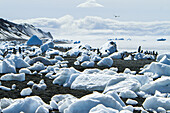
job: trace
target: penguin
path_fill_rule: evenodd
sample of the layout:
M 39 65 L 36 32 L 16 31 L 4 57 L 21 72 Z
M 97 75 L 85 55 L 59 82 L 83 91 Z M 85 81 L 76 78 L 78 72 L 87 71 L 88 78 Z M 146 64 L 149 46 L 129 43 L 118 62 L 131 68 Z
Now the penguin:
M 21 48 L 22 47 L 19 47 L 19 51 L 20 55 L 22 51 Z
M 140 54 L 141 50 L 141 46 L 138 47 L 138 51 Z
M 13 54 L 16 54 L 16 50 L 17 49 L 13 48 Z

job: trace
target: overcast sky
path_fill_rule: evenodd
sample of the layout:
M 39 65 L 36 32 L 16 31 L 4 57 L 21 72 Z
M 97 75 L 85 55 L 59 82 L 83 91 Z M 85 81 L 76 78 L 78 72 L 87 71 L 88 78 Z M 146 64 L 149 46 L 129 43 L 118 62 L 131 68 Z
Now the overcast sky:
M 170 19 L 170 0 L 0 0 L 0 16 L 3 18 L 11 20 L 18 19 L 22 19 L 39 18 L 43 17 L 52 18 L 57 18 L 61 17 L 65 15 L 71 15 L 75 18 L 82 18 L 86 16 L 97 16 L 105 18 L 109 18 L 118 20 L 123 21 L 169 21 Z M 113 16 L 117 15 L 121 17 L 116 18 Z

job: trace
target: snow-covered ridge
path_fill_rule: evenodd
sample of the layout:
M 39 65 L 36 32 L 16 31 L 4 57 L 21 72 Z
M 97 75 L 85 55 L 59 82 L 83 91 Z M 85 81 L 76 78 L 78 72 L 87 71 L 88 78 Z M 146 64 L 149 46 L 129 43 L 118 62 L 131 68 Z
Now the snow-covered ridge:
M 16 24 L 7 20 L 5 20 L 1 18 L 0 19 L 0 39 L 3 40 L 8 40 L 15 39 L 13 40 L 20 39 L 29 39 L 32 35 L 36 35 L 41 38 L 53 38 L 51 34 L 49 33 L 51 32 L 45 32 L 40 29 L 36 28 L 32 25 L 24 23 L 25 24 Z
M 49 28 L 48 30 L 49 30 L 53 33 L 57 33 L 57 35 L 66 35 L 70 34 L 83 35 L 127 35 L 134 36 L 146 36 L 144 35 L 151 36 L 157 36 L 170 35 L 170 21 L 165 21 L 145 22 L 128 22 L 120 21 L 109 18 L 104 18 L 93 16 L 87 16 L 83 18 L 77 19 L 70 15 L 67 15 L 60 18 L 39 18 L 23 20 L 14 20 L 14 22 L 21 23 L 28 23 L 44 29 Z

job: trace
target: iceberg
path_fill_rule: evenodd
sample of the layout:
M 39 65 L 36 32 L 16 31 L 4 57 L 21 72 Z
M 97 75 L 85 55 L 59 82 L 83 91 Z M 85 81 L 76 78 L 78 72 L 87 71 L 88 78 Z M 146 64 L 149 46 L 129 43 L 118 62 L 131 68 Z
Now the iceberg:
M 30 46 L 36 45 L 37 46 L 41 46 L 43 43 L 41 39 L 40 39 L 35 35 L 34 35 L 27 41 L 27 45 Z

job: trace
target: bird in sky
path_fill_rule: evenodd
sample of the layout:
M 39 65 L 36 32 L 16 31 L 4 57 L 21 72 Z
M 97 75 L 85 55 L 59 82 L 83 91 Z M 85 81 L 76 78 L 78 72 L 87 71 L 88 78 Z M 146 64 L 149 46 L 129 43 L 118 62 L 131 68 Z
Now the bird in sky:
M 120 17 L 121 16 L 115 15 L 113 16 L 116 18 Z

